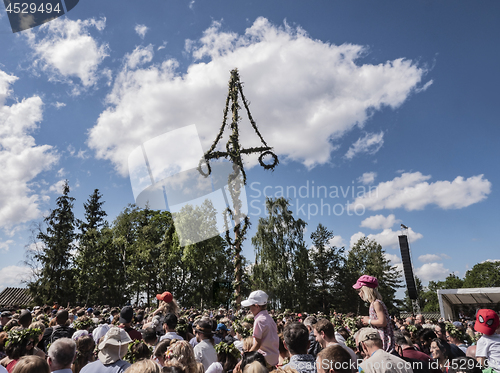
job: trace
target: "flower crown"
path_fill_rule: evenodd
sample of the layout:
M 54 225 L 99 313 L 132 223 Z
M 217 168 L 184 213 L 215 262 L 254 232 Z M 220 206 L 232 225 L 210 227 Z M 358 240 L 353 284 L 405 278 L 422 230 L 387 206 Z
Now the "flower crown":
M 447 322 L 445 328 L 446 330 L 449 334 L 451 336 L 454 338 L 461 340 L 463 339 L 463 335 L 462 331 L 457 328 L 454 324 L 450 323 Z
M 89 328 L 90 327 L 94 327 L 95 325 L 95 324 L 92 319 L 88 318 L 90 319 L 86 319 L 78 321 L 78 320 L 73 323 L 74 328 L 77 330 L 85 330 Z
M 15 330 L 10 330 L 7 332 L 8 336 L 8 340 L 7 341 L 6 346 L 11 343 L 16 344 L 22 344 L 22 343 L 31 339 L 35 340 L 41 333 L 41 329 L 37 328 L 27 328 L 29 329 Z
M 167 360 L 171 360 L 175 358 L 175 359 L 180 360 L 182 360 L 184 356 L 182 355 L 178 355 L 171 350 L 171 348 L 170 347 L 167 351 L 165 356 Z
M 251 336 L 253 331 L 250 329 L 245 328 L 242 324 L 245 320 L 246 319 L 245 317 L 242 321 L 236 320 L 234 321 L 232 326 L 234 331 L 239 334 L 244 338 Z M 251 322 L 249 323 L 254 323 L 252 322 Z
M 241 357 L 241 354 L 239 350 L 235 347 L 233 343 L 229 344 L 225 342 L 221 342 L 213 347 L 215 348 L 215 349 L 218 354 L 223 353 L 227 355 L 231 355 L 237 359 L 238 361 Z
M 188 325 L 185 323 L 178 323 L 175 329 L 178 334 L 181 333 L 186 333 L 187 331 Z
M 141 343 L 145 345 L 145 342 L 141 340 L 134 340 L 133 342 L 128 344 L 128 349 L 126 354 L 123 359 L 124 360 L 128 361 L 129 363 L 134 364 L 137 360 L 137 354 L 135 350 L 135 346 Z M 153 353 L 153 349 L 149 346 L 147 346 L 149 350 L 151 356 Z

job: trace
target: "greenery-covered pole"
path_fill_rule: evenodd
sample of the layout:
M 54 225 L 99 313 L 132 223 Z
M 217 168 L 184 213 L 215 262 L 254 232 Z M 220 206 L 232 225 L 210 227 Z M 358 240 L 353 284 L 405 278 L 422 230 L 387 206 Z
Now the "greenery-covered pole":
M 229 89 L 223 114 L 223 121 L 219 132 L 214 142 L 211 147 L 205 154 L 200 163 L 198 170 L 206 177 L 211 173 L 210 160 L 222 158 L 229 159 L 232 163 L 233 171 L 228 178 L 228 184 L 233 206 L 233 212 L 229 208 L 225 211 L 233 219 L 235 226 L 233 230 L 234 234 L 234 239 L 230 238 L 229 229 L 226 230 L 226 240 L 232 249 L 234 268 L 234 280 L 233 285 L 234 293 L 233 304 L 238 310 L 241 302 L 241 281 L 242 277 L 241 258 L 241 244 L 245 237 L 245 234 L 250 224 L 248 216 L 242 217 L 241 213 L 242 209 L 242 203 L 240 197 L 242 184 L 246 186 L 246 175 L 241 156 L 244 154 L 253 154 L 260 153 L 259 160 L 260 165 L 266 169 L 274 169 L 279 162 L 277 157 L 271 150 L 258 130 L 256 124 L 251 115 L 248 103 L 243 93 L 242 85 L 240 81 L 238 70 L 235 69 L 230 72 Z M 241 95 L 241 99 L 246 110 L 248 117 L 253 128 L 261 141 L 263 146 L 244 149 L 240 147 L 238 124 L 240 120 L 239 112 L 240 108 L 239 101 L 239 95 Z M 215 151 L 216 147 L 222 136 L 227 123 L 227 119 L 230 100 L 232 113 L 231 128 L 232 132 L 226 145 L 226 151 Z M 271 164 L 265 164 L 263 160 L 265 156 L 272 156 Z M 203 164 L 207 167 L 207 173 L 202 170 Z M 226 228 L 228 227 L 226 219 Z

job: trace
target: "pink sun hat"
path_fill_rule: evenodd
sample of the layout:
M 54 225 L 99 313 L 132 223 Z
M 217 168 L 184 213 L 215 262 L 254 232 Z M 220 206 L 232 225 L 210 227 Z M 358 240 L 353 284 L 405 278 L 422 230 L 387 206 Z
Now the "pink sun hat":
M 362 275 L 353 286 L 354 289 L 359 289 L 364 286 L 371 288 L 375 288 L 378 287 L 378 281 L 375 277 L 367 275 Z

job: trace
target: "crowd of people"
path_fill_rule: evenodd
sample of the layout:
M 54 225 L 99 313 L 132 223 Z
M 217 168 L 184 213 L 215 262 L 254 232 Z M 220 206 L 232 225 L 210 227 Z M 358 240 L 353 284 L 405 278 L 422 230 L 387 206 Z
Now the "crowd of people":
M 390 316 L 377 289 L 378 280 L 365 274 L 353 286 L 363 300 L 370 304 L 368 316 L 342 315 L 332 311 L 331 315 L 268 311 L 268 295 L 263 291 L 257 290 L 241 303 L 242 308 L 237 312 L 230 309 L 207 310 L 181 309 L 169 291 L 156 295 L 160 305 L 155 309 L 126 306 L 121 308 L 99 307 L 63 307 L 59 305 L 36 307 L 32 310 L 3 310 L 0 320 L 0 372 L 19 373 L 120 373 L 160 373 L 356 373 L 459 373 L 487 373 L 500 372 L 500 321 L 497 313 L 489 309 L 478 310 L 474 321 L 428 321 L 421 314 L 403 319 Z

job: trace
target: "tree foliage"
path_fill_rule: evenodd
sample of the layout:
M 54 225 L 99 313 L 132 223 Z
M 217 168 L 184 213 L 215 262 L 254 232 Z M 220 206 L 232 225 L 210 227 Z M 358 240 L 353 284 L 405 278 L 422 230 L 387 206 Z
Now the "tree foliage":
M 472 269 L 467 271 L 463 283 L 463 287 L 466 288 L 491 287 L 500 287 L 500 261 L 488 261 L 476 264 Z
M 396 267 L 391 265 L 389 260 L 385 257 L 385 253 L 381 245 L 374 240 L 370 240 L 366 237 L 361 237 L 355 245 L 350 250 L 347 255 L 344 276 L 345 284 L 350 284 L 344 288 L 342 307 L 353 307 L 350 305 L 355 305 L 355 311 L 359 314 L 366 314 L 368 308 L 356 293 L 352 286 L 360 276 L 364 274 L 373 276 L 378 279 L 379 285 L 378 289 L 389 312 L 390 313 L 396 313 L 400 305 L 395 296 L 397 289 L 401 287 L 401 272 Z M 343 308 L 342 311 L 347 311 Z
M 57 198 L 56 203 L 57 207 L 44 219 L 44 224 L 38 232 L 36 238 L 41 245 L 38 246 L 40 250 L 32 251 L 33 258 L 34 262 L 38 264 L 38 270 L 36 270 L 34 280 L 27 285 L 36 303 L 49 303 L 56 301 L 62 304 L 66 302 L 75 301 L 74 292 L 71 285 L 74 283 L 74 274 L 72 266 L 72 258 L 71 254 L 75 247 L 74 240 L 76 236 L 75 229 L 76 222 L 73 212 L 73 204 L 74 198 L 69 196 L 70 189 L 67 180 L 63 185 L 63 192 L 61 196 Z
M 345 260 L 343 256 L 344 252 L 343 248 L 338 248 L 329 244 L 334 237 L 333 233 L 320 223 L 317 228 L 311 235 L 312 242 L 313 246 L 310 253 L 314 276 L 314 291 L 313 295 L 314 303 L 314 308 L 320 310 L 325 313 L 328 313 L 331 307 L 336 308 L 341 299 L 339 295 L 343 286 L 343 276 Z
M 234 280 L 233 254 L 224 239 L 217 234 L 217 222 L 215 210 L 209 201 L 197 206 L 187 205 L 177 214 L 129 205 L 110 224 L 105 219 L 104 202 L 97 188 L 84 204 L 84 220 L 76 220 L 72 211 L 74 199 L 69 196 L 69 188 L 66 182 L 62 194 L 56 201 L 57 207 L 44 220 L 44 228 L 37 231 L 35 249 L 29 251 L 35 265 L 35 278 L 29 285 L 37 303 L 68 302 L 91 305 L 96 304 L 122 305 L 128 301 L 135 303 L 156 303 L 155 294 L 170 290 L 181 304 L 202 307 L 212 307 L 221 304 L 229 305 L 232 296 L 231 284 Z M 351 287 L 363 273 L 379 278 L 379 289 L 390 312 L 396 311 L 395 293 L 400 284 L 401 274 L 390 264 L 380 244 L 363 237 L 347 252 L 330 244 L 334 233 L 320 223 L 311 236 L 312 245 L 308 249 L 304 237 L 306 222 L 294 218 L 288 200 L 279 198 L 266 200 L 267 216 L 259 220 L 256 233 L 252 240 L 256 255 L 253 266 L 245 264 L 246 260 L 242 257 L 243 276 L 241 285 L 242 295 L 248 295 L 252 290 L 261 289 L 269 294 L 270 307 L 311 312 L 320 310 L 326 313 L 332 310 L 365 314 L 368 309 Z M 191 234 L 212 238 L 200 241 L 196 236 L 181 247 L 178 226 L 188 227 Z M 423 307 L 432 308 L 434 300 L 430 294 Z M 448 278 L 448 283 L 459 286 L 456 278 Z M 494 278 L 494 267 L 492 266 L 490 278 Z M 435 285 L 431 282 L 428 290 Z
M 289 202 L 283 198 L 274 199 L 268 198 L 266 202 L 267 217 L 259 219 L 257 232 L 252 239 L 256 255 L 255 264 L 253 268 L 253 277 L 256 287 L 266 291 L 270 298 L 269 302 L 272 307 L 283 309 L 297 308 L 299 300 L 295 297 L 297 293 L 296 289 L 300 286 L 307 286 L 311 283 L 307 277 L 308 273 L 302 268 L 295 268 L 294 264 L 304 265 L 305 257 L 303 253 L 305 246 L 303 234 L 306 224 L 303 220 L 294 218 L 289 207 Z M 299 285 L 296 281 L 302 281 Z M 300 277 L 297 272 L 301 273 Z

